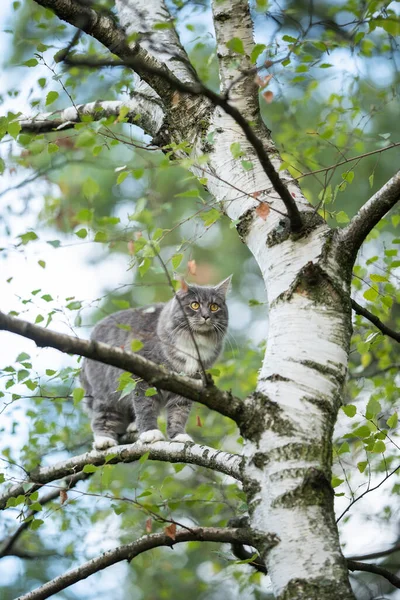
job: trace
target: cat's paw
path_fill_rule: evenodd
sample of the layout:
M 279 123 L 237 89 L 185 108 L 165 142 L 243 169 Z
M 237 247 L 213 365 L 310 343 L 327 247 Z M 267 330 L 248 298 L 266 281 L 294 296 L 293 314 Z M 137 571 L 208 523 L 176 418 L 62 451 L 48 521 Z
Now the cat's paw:
M 153 443 L 157 441 L 165 440 L 165 438 L 162 432 L 158 429 L 152 429 L 154 430 L 149 430 L 141 433 L 138 438 L 138 442 L 149 444 Z
M 180 433 L 182 434 L 177 434 L 174 438 L 169 441 L 174 442 L 178 442 L 183 443 L 190 442 L 194 443 L 194 440 L 189 435 L 185 433 Z
M 98 435 L 94 435 L 93 449 L 98 450 L 103 450 L 108 448 L 113 447 L 118 445 L 118 441 L 110 437 L 106 436 Z
M 135 420 L 128 425 L 128 426 L 126 430 L 126 433 L 137 433 L 137 426 Z

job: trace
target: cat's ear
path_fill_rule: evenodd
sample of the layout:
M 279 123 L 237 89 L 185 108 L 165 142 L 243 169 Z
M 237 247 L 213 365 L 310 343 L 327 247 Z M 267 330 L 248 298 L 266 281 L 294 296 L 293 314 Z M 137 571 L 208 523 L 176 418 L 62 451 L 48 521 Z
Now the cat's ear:
M 230 288 L 231 281 L 232 279 L 232 275 L 230 275 L 230 276 L 215 286 L 214 287 L 215 291 L 221 292 L 226 296 Z

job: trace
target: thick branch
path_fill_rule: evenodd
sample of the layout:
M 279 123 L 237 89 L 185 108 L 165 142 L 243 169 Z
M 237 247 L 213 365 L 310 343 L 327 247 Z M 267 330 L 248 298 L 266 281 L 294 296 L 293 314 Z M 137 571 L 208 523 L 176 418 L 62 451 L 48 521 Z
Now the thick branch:
M 23 132 L 28 133 L 43 133 L 64 130 L 72 128 L 77 123 L 81 121 L 81 115 L 90 116 L 96 121 L 105 117 L 114 116 L 118 117 L 122 108 L 127 108 L 129 111 L 126 117 L 130 123 L 134 123 L 140 127 L 148 134 L 154 136 L 157 134 L 163 123 L 163 110 L 158 99 L 140 95 L 130 100 L 124 101 L 98 101 L 67 108 L 63 110 L 46 113 L 41 113 L 31 118 L 24 118 L 19 121 Z
M 92 451 L 60 462 L 48 467 L 37 468 L 28 474 L 28 480 L 20 484 L 14 486 L 0 497 L 0 509 L 4 508 L 8 499 L 25 493 L 24 486 L 27 482 L 33 482 L 39 486 L 49 483 L 71 474 L 75 474 L 83 470 L 85 465 L 101 466 L 105 464 L 128 463 L 136 461 L 148 452 L 148 459 L 176 463 L 185 463 L 194 464 L 215 470 L 228 475 L 238 480 L 241 480 L 241 467 L 244 459 L 239 455 L 221 451 L 205 446 L 196 444 L 161 441 L 149 445 L 138 443 L 118 446 L 102 451 Z M 30 489 L 29 494 L 34 490 Z
M 400 170 L 377 192 L 373 195 L 352 219 L 346 228 L 341 230 L 339 235 L 341 241 L 344 245 L 345 251 L 351 255 L 354 260 L 358 250 L 365 239 L 370 232 L 384 216 L 400 199 Z
M 52 347 L 65 353 L 83 356 L 102 363 L 114 366 L 139 376 L 151 385 L 157 388 L 173 392 L 205 405 L 238 422 L 244 408 L 244 403 L 229 392 L 219 390 L 210 380 L 205 387 L 201 381 L 189 378 L 169 371 L 163 367 L 139 355 L 99 342 L 89 341 L 59 333 L 40 327 L 0 312 L 0 330 L 6 330 L 33 340 L 40 347 Z
M 395 340 L 395 341 L 400 342 L 400 333 L 386 326 L 379 318 L 356 302 L 355 300 L 351 299 L 351 304 L 354 311 L 368 320 L 380 330 L 383 334 L 388 336 Z
M 144 536 L 133 542 L 108 551 L 97 557 L 59 576 L 33 591 L 24 595 L 20 596 L 18 600 L 42 600 L 101 570 L 121 561 L 126 560 L 130 561 L 140 554 L 157 547 L 167 546 L 172 548 L 177 543 L 191 541 L 201 541 L 225 543 L 239 542 L 250 544 L 248 529 L 221 528 L 204 528 L 196 527 L 189 530 L 181 530 L 176 532 L 173 539 L 164 533 L 160 533 Z
M 359 571 L 370 572 L 381 576 L 388 580 L 394 587 L 400 588 L 400 578 L 386 569 L 377 565 L 373 565 L 352 560 L 348 559 L 347 564 L 349 570 L 354 571 Z

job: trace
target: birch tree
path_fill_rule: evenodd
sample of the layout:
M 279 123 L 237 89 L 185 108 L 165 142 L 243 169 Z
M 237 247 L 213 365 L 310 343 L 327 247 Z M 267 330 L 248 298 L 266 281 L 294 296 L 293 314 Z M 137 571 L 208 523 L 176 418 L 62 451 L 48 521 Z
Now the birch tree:
M 327 69 L 329 53 L 345 48 L 366 55 L 366 42 L 395 44 L 396 12 L 384 3 L 354 8 L 350 25 L 310 4 L 304 15 L 295 15 L 294 35 L 283 11 L 280 20 L 260 2 L 250 7 L 245 0 L 214 0 L 211 5 L 219 86 L 205 80 L 199 60 L 193 65 L 179 31 L 179 10 L 188 11 L 189 32 L 192 4 L 168 4 L 161 0 L 115 0 L 111 5 L 73 0 L 37 0 L 25 6 L 41 8 L 39 21 L 68 26 L 60 31 L 64 41 L 50 66 L 45 56 L 50 46 L 44 43 L 24 64 L 32 68 L 45 63 L 66 94 L 43 87 L 46 106 L 67 99 L 68 103 L 52 113 L 32 108 L 31 114 L 8 113 L 2 120 L 3 130 L 24 148 L 20 157 L 35 156 L 34 147 L 59 155 L 71 145 L 70 131 L 79 134 L 79 143 L 104 160 L 108 148 L 92 143 L 96 135 L 117 141 L 119 125 L 128 136 L 134 124 L 146 134 L 147 154 L 164 153 L 165 159 L 186 169 L 198 186 L 186 191 L 186 198 L 207 193 L 209 200 L 200 207 L 206 228 L 225 217 L 257 262 L 268 300 L 261 308 L 268 317 L 265 354 L 255 382 L 242 398 L 214 383 L 212 371 L 207 381 L 193 380 L 127 351 L 51 330 L 51 314 L 46 323 L 33 324 L 15 312 L 0 314 L 0 328 L 34 341 L 36 345 L 118 366 L 129 374 L 142 378 L 155 388 L 176 392 L 232 420 L 244 443 L 235 453 L 199 444 L 127 443 L 106 451 L 91 451 L 46 465 L 24 465 L 24 478 L 3 474 L 10 482 L 0 499 L 1 508 L 21 508 L 25 520 L 3 540 L 0 556 L 10 555 L 26 529 L 40 527 L 38 512 L 59 497 L 63 507 L 70 490 L 108 464 L 160 461 L 193 465 L 233 478 L 235 488 L 244 492 L 245 509 L 225 526 L 180 523 L 173 515 L 167 518 L 135 497 L 129 500 L 143 509 L 147 517 L 144 534 L 64 572 L 34 590 L 24 589 L 20 599 L 47 598 L 119 561 L 130 560 L 154 548 L 190 541 L 229 543 L 235 556 L 259 572 L 269 574 L 274 599 L 334 600 L 356 598 L 357 588 L 350 585 L 349 572 L 370 570 L 389 582 L 392 591 L 400 582 L 390 570 L 345 556 L 335 519 L 334 502 L 343 479 L 332 471 L 332 457 L 351 450 L 358 456 L 365 450 L 368 458 L 358 470 L 371 478 L 370 454 L 383 454 L 385 465 L 382 481 L 396 475 L 396 414 L 390 399 L 395 390 L 398 296 L 393 283 L 398 262 L 391 245 L 386 248 L 387 263 L 366 288 L 352 278 L 363 278 L 358 252 L 400 199 L 400 172 L 395 173 L 369 196 L 351 218 L 333 205 L 338 194 L 350 194 L 355 168 L 366 154 L 387 157 L 398 144 L 384 137 L 380 146 L 354 157 L 347 139 L 334 165 L 311 167 L 306 156 L 278 146 L 268 126 L 268 107 L 275 102 L 284 69 L 301 78 L 311 67 Z M 338 452 L 334 453 L 333 430 L 341 406 L 349 419 L 357 412 L 348 392 L 358 375 L 373 366 L 384 371 L 393 385 L 385 406 L 372 393 L 362 419 L 349 425 Z M 133 215 L 139 234 L 125 242 L 141 276 L 162 265 L 164 230 L 150 228 L 144 207 Z M 119 98 L 103 99 L 84 92 L 85 102 L 77 103 L 70 82 L 77 77 L 104 73 L 119 73 Z M 280 24 L 273 42 L 255 39 L 255 26 L 266 15 Z M 310 173 L 324 177 L 318 194 L 310 194 L 302 178 Z M 362 357 L 346 385 L 352 343 Z M 117 186 L 136 170 L 129 162 L 116 170 Z M 38 236 L 32 229 L 20 235 L 20 248 L 32 247 Z M 88 179 L 82 195 L 94 199 L 100 188 L 95 179 Z M 370 343 L 393 345 L 382 362 L 379 348 L 371 359 Z M 81 211 L 76 235 L 83 240 L 90 230 Z M 322 124 L 312 134 L 340 149 L 340 142 L 331 142 Z M 114 240 L 100 228 L 93 240 L 110 246 Z M 167 266 L 179 269 L 183 254 L 177 249 Z M 333 187 L 329 176 L 342 166 L 341 181 Z M 112 501 L 116 494 L 107 492 L 107 484 L 96 492 Z M 33 162 L 38 177 L 50 168 Z M 13 383 L 18 374 L 10 369 L 3 372 Z M 78 387 L 73 396 L 77 406 L 83 395 Z M 388 228 L 400 221 L 394 209 Z M 292 110 L 283 85 L 282 100 Z M 106 215 L 102 224 L 112 224 L 112 215 Z M 152 520 L 161 528 L 152 533 Z M 296 131 L 298 138 L 309 135 L 304 131 Z M 352 342 L 354 314 L 358 315 Z M 352 493 L 348 510 L 357 499 Z M 23 401 L 18 393 L 12 401 Z

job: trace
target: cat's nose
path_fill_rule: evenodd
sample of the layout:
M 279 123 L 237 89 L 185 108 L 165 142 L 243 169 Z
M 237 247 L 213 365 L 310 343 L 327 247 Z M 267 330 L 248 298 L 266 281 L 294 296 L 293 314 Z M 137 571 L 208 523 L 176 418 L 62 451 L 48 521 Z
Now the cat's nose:
M 210 318 L 208 315 L 202 315 L 203 318 L 206 323 Z

